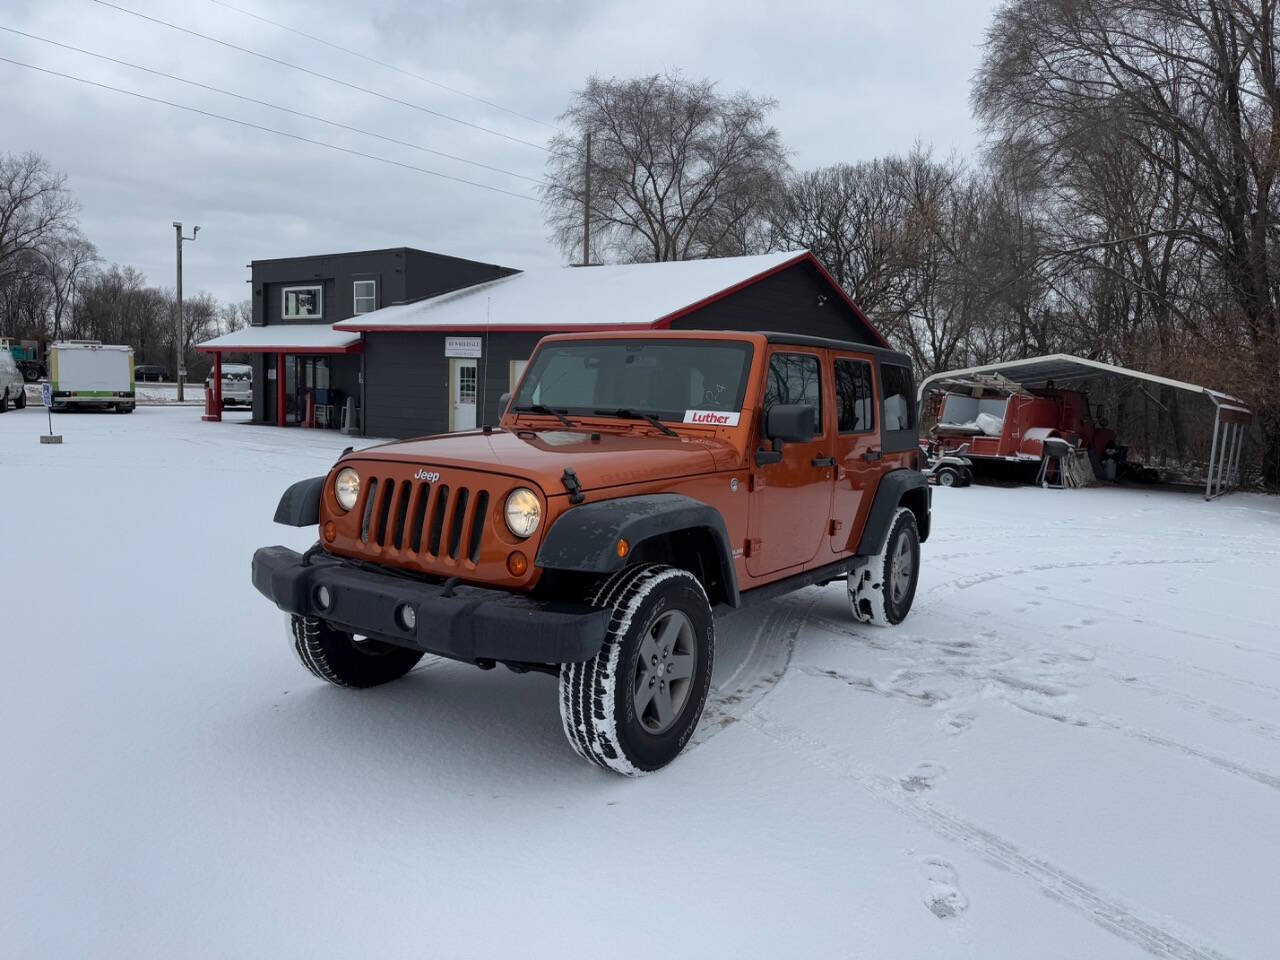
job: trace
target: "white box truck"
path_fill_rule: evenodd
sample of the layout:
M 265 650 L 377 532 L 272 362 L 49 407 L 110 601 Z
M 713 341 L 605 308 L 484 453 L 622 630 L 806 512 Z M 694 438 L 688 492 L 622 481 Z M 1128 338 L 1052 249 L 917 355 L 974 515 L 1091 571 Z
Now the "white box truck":
M 59 412 L 76 407 L 94 407 L 109 408 L 121 413 L 131 413 L 135 407 L 133 348 L 123 345 L 108 345 L 93 341 L 56 342 L 49 348 L 48 363 L 53 412 Z

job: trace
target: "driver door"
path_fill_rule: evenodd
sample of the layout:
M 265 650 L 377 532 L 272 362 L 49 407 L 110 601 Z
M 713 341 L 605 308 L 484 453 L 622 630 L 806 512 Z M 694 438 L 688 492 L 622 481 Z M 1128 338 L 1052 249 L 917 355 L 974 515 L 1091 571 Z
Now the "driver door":
M 750 540 L 746 560 L 747 572 L 756 578 L 800 567 L 814 559 L 827 536 L 832 494 L 831 437 L 824 405 L 824 366 L 821 352 L 800 352 L 784 346 L 771 351 L 761 414 L 761 432 L 773 404 L 808 404 L 816 409 L 816 437 L 808 443 L 783 443 L 781 462 L 754 467 L 752 477 Z

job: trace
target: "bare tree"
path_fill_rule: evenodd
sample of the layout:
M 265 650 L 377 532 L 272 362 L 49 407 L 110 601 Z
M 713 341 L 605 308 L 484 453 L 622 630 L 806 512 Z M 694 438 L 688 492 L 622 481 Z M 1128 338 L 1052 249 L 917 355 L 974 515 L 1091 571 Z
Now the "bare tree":
M 741 93 L 722 97 L 710 81 L 688 81 L 678 75 L 656 75 L 630 80 L 590 78 L 560 119 L 572 130 L 553 137 L 542 195 L 552 236 L 571 258 L 582 242 L 585 155 L 583 134 L 591 132 L 591 181 L 590 210 L 592 248 L 598 257 L 628 261 L 668 261 L 747 253 L 764 246 L 763 225 L 787 167 L 779 134 L 766 120 L 775 102 Z
M 1206 357 L 1219 358 L 1215 381 L 1244 392 L 1260 411 L 1267 442 L 1266 473 L 1280 482 L 1280 196 L 1275 189 L 1280 169 L 1280 72 L 1277 65 L 1277 0 L 1010 0 L 999 10 L 988 35 L 985 56 L 974 94 L 975 105 L 993 136 L 1030 145 L 1075 237 L 1065 234 L 1057 260 L 1088 269 L 1112 314 L 1105 326 L 1128 332 L 1125 338 L 1135 347 L 1149 329 L 1166 359 L 1178 352 L 1203 373 Z M 1180 340 L 1189 337 L 1201 344 L 1199 352 L 1180 349 Z
M 236 302 L 228 302 L 220 307 L 218 321 L 218 332 L 222 334 L 234 332 L 250 325 L 252 321 L 252 304 L 250 300 L 246 299 Z
M 46 256 L 45 247 L 58 235 L 74 230 L 77 205 L 65 185 L 65 175 L 53 171 L 44 159 L 35 154 L 29 153 L 19 156 L 8 154 L 0 155 L 0 283 L 4 283 L 10 274 L 24 270 L 23 262 L 33 255 Z
M 65 231 L 53 240 L 45 271 L 51 296 L 51 324 L 50 334 L 53 340 L 62 339 L 62 326 L 80 283 L 88 269 L 99 260 L 95 247 L 75 229 Z

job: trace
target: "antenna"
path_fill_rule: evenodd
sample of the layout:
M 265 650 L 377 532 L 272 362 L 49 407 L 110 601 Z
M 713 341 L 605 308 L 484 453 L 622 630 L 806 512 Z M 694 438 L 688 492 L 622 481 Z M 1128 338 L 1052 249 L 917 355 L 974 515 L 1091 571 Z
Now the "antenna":
M 486 316 L 483 351 L 484 367 L 480 394 L 481 398 L 480 423 L 485 424 L 485 413 L 487 402 L 487 376 L 489 356 L 490 312 L 490 297 L 486 297 Z

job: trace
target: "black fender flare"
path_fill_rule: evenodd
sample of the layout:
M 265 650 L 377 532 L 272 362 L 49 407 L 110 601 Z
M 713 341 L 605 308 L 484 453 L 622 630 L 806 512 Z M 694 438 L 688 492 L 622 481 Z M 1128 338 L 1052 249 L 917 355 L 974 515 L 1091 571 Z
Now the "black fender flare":
M 903 468 L 890 471 L 882 476 L 878 485 L 857 551 L 862 556 L 873 556 L 879 553 L 885 542 L 898 507 L 905 501 L 916 512 L 918 530 L 921 543 L 929 537 L 931 518 L 931 490 L 924 474 L 917 470 Z
M 727 605 L 737 607 L 740 601 L 731 545 L 723 517 L 718 510 L 707 504 L 679 494 L 650 494 L 595 502 L 571 508 L 557 519 L 548 531 L 536 557 L 536 564 L 545 569 L 606 574 L 622 569 L 627 560 L 617 554 L 618 539 L 625 539 L 634 547 L 655 536 L 692 530 L 707 531 L 716 554 Z
M 274 516 L 274 522 L 297 527 L 316 525 L 319 520 L 319 506 L 326 477 L 322 476 L 299 481 L 291 485 L 281 497 Z

